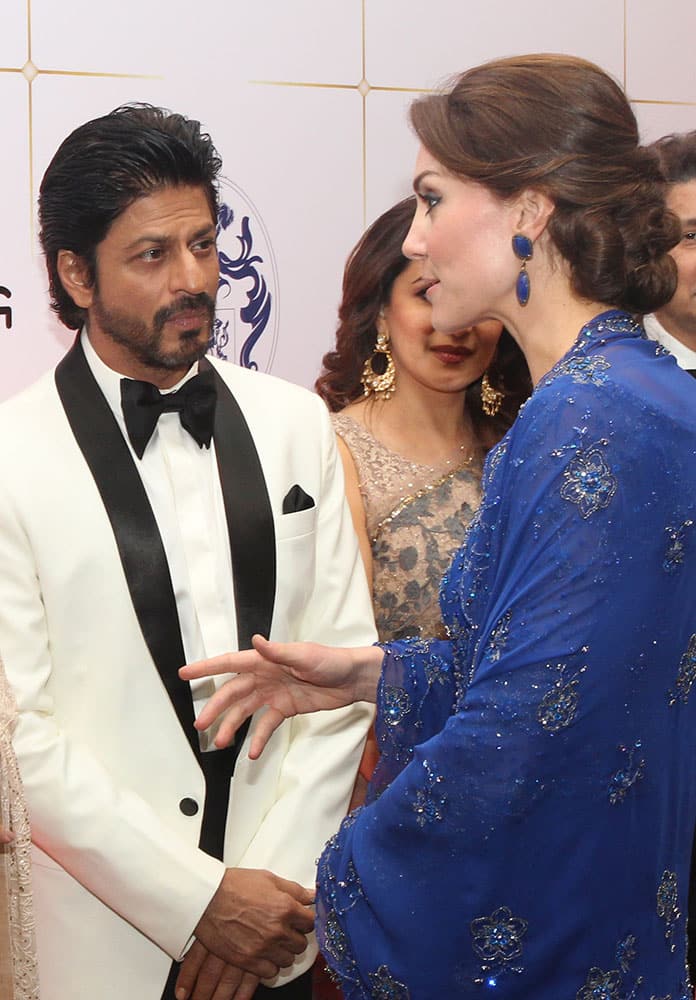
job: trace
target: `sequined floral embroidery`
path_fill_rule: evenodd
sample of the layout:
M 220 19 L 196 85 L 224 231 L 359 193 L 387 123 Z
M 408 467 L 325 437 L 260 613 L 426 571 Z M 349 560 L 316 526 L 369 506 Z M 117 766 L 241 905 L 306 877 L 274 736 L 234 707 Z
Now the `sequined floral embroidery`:
M 361 881 L 352 860 L 347 865 L 345 878 L 337 881 L 337 888 L 335 902 L 336 912 L 342 915 L 349 911 L 364 895 Z M 339 906 L 338 899 L 340 895 L 341 904 Z
M 512 612 L 508 611 L 500 618 L 492 630 L 490 636 L 487 648 L 487 655 L 489 660 L 493 662 L 497 662 L 508 641 Z
M 676 692 L 669 691 L 668 702 L 670 706 L 675 704 L 679 700 L 686 705 L 696 678 L 696 633 L 690 639 L 687 648 L 680 661 L 676 683 Z
M 424 668 L 428 688 L 432 687 L 436 684 L 444 685 L 448 680 L 450 673 L 449 665 L 445 659 L 437 655 L 432 655 L 425 665 Z
M 577 505 L 581 515 L 585 519 L 608 506 L 616 492 L 618 483 L 600 450 L 600 443 L 596 443 L 585 450 L 579 451 L 569 463 L 563 474 L 564 481 L 560 491 L 561 498 Z
M 447 797 L 440 789 L 444 779 L 440 774 L 436 774 L 427 760 L 423 760 L 423 766 L 426 772 L 426 780 L 425 787 L 418 790 L 413 805 L 413 809 L 416 814 L 417 823 L 421 828 L 429 823 L 442 820 L 443 816 L 443 810 Z
M 407 692 L 402 688 L 391 686 L 385 686 L 383 694 L 384 700 L 384 718 L 386 723 L 391 726 L 396 726 L 400 724 L 405 716 L 410 712 L 411 706 L 411 700 Z
M 612 970 L 608 972 L 604 972 L 598 968 L 592 968 L 589 973 L 585 985 L 576 993 L 576 1000 L 620 1000 L 621 977 L 618 970 Z
M 676 945 L 673 940 L 676 923 L 681 915 L 678 905 L 678 890 L 676 873 L 665 870 L 657 891 L 657 913 L 665 922 L 665 939 L 670 943 L 670 951 L 675 952 Z
M 560 673 L 551 690 L 544 696 L 537 710 L 537 719 L 543 728 L 549 732 L 556 732 L 570 725 L 573 721 L 577 711 L 579 700 L 579 683 L 578 674 L 569 679 L 564 678 L 566 666 L 558 663 L 555 668 Z M 587 667 L 583 667 L 578 673 L 584 672 Z
M 624 762 L 613 775 L 609 784 L 609 800 L 612 805 L 623 803 L 629 791 L 643 776 L 645 768 L 645 759 L 635 759 L 640 750 L 642 745 L 640 741 L 636 741 L 633 747 L 619 746 L 619 750 L 624 756 Z
M 485 963 L 484 972 L 489 972 L 496 967 L 503 969 L 522 955 L 522 939 L 526 933 L 528 926 L 527 920 L 513 916 L 509 908 L 504 906 L 495 910 L 490 916 L 477 918 L 471 922 L 471 932 L 474 938 L 473 947 L 475 952 Z
M 636 940 L 634 935 L 629 935 L 617 945 L 616 954 L 616 960 L 622 973 L 628 973 L 631 963 L 636 959 L 636 951 L 635 946 Z
M 491 450 L 487 459 L 485 469 L 485 480 L 486 484 L 493 476 L 501 461 L 507 452 L 508 444 L 507 439 L 503 439 L 498 445 Z
M 569 375 L 575 383 L 591 383 L 597 385 L 605 383 L 607 379 L 606 372 L 612 366 L 602 355 L 590 356 L 575 356 L 571 355 L 560 362 L 554 369 L 554 376 Z
M 348 954 L 348 945 L 346 937 L 335 912 L 331 911 L 326 919 L 324 932 L 325 940 L 324 947 L 332 959 L 338 963 L 342 963 L 346 958 Z
M 685 538 L 687 530 L 693 526 L 694 521 L 689 519 L 683 522 L 678 528 L 668 527 L 665 529 L 668 537 L 668 544 L 663 563 L 663 569 L 670 574 L 674 573 L 684 560 L 684 548 Z
M 369 974 L 370 988 L 370 997 L 374 1000 L 409 1000 L 410 996 L 409 991 L 405 985 L 394 978 L 385 964 L 378 968 L 376 972 Z

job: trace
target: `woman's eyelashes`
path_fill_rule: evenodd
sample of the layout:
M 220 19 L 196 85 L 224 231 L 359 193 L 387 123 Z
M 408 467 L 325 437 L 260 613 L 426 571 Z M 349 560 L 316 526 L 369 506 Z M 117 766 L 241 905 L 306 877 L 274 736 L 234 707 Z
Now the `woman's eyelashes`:
M 437 195 L 434 193 L 426 190 L 417 192 L 418 197 L 426 206 L 426 214 L 429 214 L 437 205 L 441 200 L 441 196 Z

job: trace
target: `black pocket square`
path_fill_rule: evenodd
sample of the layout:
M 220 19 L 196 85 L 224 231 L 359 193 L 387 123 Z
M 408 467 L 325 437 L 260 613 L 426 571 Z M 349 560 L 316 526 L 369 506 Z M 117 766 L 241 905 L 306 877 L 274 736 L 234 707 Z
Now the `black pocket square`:
M 282 510 L 283 514 L 295 513 L 313 508 L 315 505 L 313 498 L 309 495 L 296 483 L 290 489 L 283 501 Z

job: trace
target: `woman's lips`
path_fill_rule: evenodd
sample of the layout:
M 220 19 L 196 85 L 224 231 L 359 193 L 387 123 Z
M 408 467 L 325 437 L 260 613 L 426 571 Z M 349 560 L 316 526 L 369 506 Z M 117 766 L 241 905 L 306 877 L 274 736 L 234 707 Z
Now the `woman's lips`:
M 462 346 L 448 345 L 443 345 L 432 347 L 431 350 L 438 358 L 442 362 L 448 364 L 456 364 L 470 357 L 472 353 L 470 349 Z

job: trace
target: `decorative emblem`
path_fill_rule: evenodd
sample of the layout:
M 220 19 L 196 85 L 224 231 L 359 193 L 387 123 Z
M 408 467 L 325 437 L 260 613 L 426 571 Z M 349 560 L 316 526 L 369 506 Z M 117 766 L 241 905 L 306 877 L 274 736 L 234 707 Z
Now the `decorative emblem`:
M 260 214 L 243 190 L 225 178 L 221 178 L 220 204 L 217 227 L 217 237 L 220 273 L 218 288 L 217 311 L 210 351 L 214 356 L 237 363 L 249 369 L 271 370 L 277 342 L 278 322 L 278 282 L 275 258 L 268 234 Z

